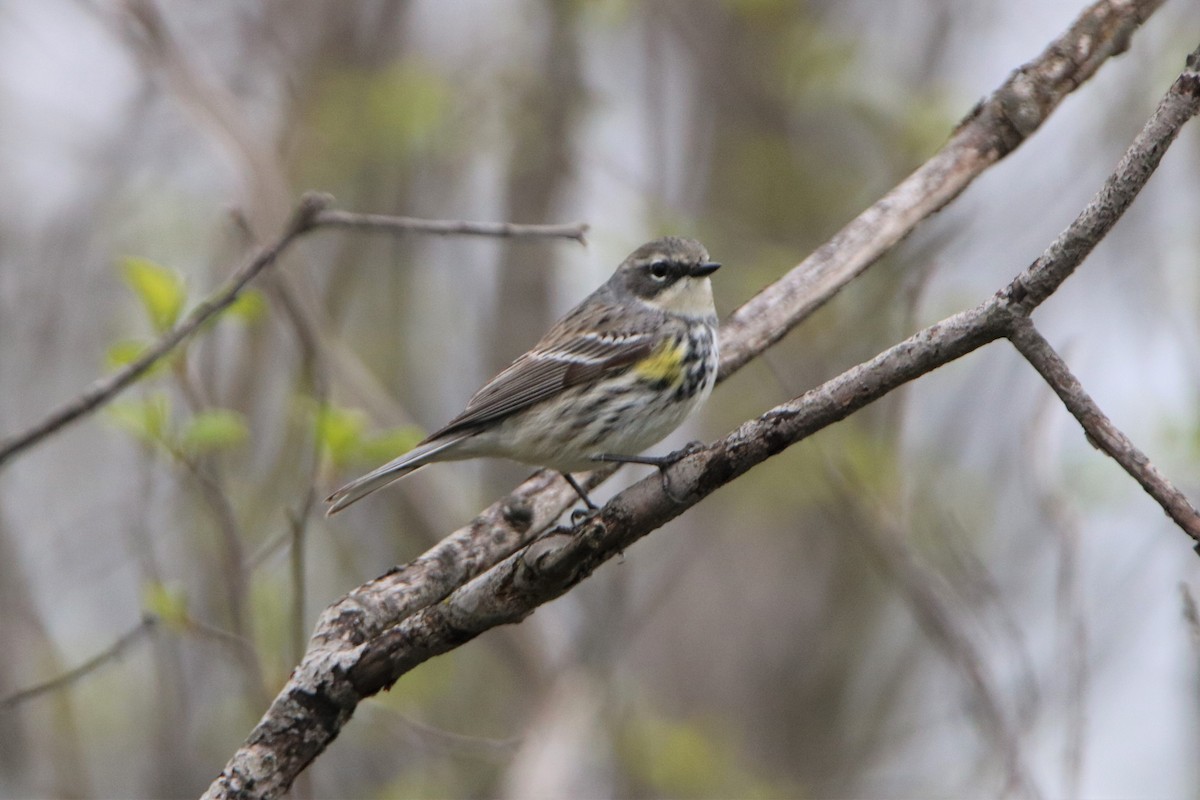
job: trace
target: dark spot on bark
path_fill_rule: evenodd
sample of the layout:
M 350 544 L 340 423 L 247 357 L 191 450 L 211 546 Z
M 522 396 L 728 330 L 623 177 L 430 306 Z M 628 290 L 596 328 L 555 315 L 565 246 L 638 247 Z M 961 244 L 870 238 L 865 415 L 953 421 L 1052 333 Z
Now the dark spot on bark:
M 330 627 L 334 628 L 340 633 L 339 637 L 353 645 L 361 644 L 367 638 L 362 630 L 363 624 L 363 613 L 357 609 L 345 609 L 340 611 L 335 621 Z
M 790 443 L 790 437 L 784 435 L 778 426 L 773 426 L 763 433 L 763 441 L 767 448 L 769 453 L 776 454 L 785 449 Z
M 339 717 L 344 709 L 331 698 L 322 693 L 310 692 L 295 688 L 291 693 L 291 699 L 298 705 L 308 711 L 311 718 L 330 736 L 335 736 L 340 728 Z
M 725 454 L 720 454 L 708 461 L 697 483 L 698 488 L 710 490 L 726 483 L 735 475 L 734 462 L 736 458 L 735 453 L 731 447 Z
M 502 513 L 506 522 L 513 528 L 519 532 L 524 532 L 529 528 L 533 520 L 533 510 L 529 505 L 517 502 L 511 502 L 503 504 Z
M 1181 88 L 1182 92 L 1188 95 L 1193 96 L 1200 95 L 1200 76 L 1193 74 L 1180 76 Z M 1194 69 L 1197 68 L 1193 65 L 1189 65 Z

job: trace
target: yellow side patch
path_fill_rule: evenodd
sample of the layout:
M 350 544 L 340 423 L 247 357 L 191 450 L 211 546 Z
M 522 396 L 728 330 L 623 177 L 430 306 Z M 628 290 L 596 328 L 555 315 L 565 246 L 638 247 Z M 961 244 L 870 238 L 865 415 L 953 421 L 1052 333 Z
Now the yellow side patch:
M 686 350 L 685 343 L 670 340 L 666 340 L 654 349 L 650 355 L 637 363 L 634 367 L 635 374 L 648 381 L 675 384 L 683 378 L 683 361 Z

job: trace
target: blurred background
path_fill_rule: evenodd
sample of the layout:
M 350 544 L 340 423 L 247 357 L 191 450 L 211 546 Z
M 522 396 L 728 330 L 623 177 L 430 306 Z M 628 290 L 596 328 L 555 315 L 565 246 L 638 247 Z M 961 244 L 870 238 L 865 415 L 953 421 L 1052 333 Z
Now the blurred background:
M 357 585 L 421 553 L 529 472 L 502 462 L 436 465 L 327 522 L 315 500 L 444 423 L 483 381 L 525 349 L 641 242 L 666 232 L 699 237 L 725 267 L 715 278 L 718 307 L 725 314 L 796 263 L 935 150 L 974 103 L 1061 33 L 1082 10 L 1083 0 L 690 0 L 210 1 L 4 0 L 0 5 L 0 436 L 19 431 L 137 353 L 276 232 L 304 189 L 330 191 L 344 209 L 436 218 L 590 223 L 589 245 L 324 231 L 306 237 L 250 296 L 112 406 L 39 445 L 0 471 L 0 699 L 112 654 L 62 687 L 0 707 L 0 796 L 197 796 L 216 775 L 283 683 L 322 608 Z M 1180 797 L 1200 795 L 1198 635 L 1190 598 L 1200 589 L 1200 566 L 1186 539 L 1128 477 L 1090 446 L 1032 369 L 999 343 L 923 379 L 757 468 L 518 626 L 494 631 L 422 666 L 367 704 L 295 787 L 297 797 L 966 797 Z M 1169 0 L 1116 59 L 1064 103 L 1040 132 L 779 345 L 718 388 L 705 412 L 662 447 L 713 438 L 1006 284 L 1080 211 L 1150 113 L 1200 35 L 1190 4 Z M 1191 125 L 1121 225 L 1035 317 L 1103 408 L 1194 501 L 1200 499 L 1199 132 Z M 645 471 L 630 468 L 599 492 L 602 498 Z

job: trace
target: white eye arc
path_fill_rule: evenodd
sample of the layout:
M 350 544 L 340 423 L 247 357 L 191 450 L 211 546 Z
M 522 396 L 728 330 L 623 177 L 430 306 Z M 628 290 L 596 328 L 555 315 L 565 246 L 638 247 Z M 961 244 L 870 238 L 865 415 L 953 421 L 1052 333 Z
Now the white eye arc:
M 661 282 L 666 280 L 670 273 L 670 268 L 668 263 L 664 261 L 655 261 L 650 264 L 648 270 L 650 277 L 656 281 Z

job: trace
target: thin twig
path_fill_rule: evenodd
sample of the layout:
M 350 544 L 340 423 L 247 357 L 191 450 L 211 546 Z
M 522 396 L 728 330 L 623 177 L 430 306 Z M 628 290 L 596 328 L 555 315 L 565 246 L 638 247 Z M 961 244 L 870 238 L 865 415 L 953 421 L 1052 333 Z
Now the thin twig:
M 243 636 L 203 621 L 189 615 L 180 619 L 180 629 L 186 632 L 195 634 L 202 638 L 215 642 L 231 649 L 240 656 L 248 658 L 257 658 L 258 652 L 254 642 Z
M 51 413 L 42 421 L 21 433 L 0 441 L 0 466 L 19 453 L 111 400 L 197 331 L 209 320 L 232 304 L 246 285 L 272 264 L 294 239 L 311 229 L 315 215 L 329 203 L 329 196 L 313 193 L 303 197 L 283 235 L 271 245 L 263 248 L 228 279 L 224 285 L 196 306 L 186 317 L 127 366 L 95 382 L 80 395 Z
M 585 244 L 589 226 L 583 223 L 565 224 L 521 224 L 502 222 L 479 222 L 455 220 L 433 220 L 408 217 L 352 212 L 330 209 L 318 214 L 316 224 L 323 226 L 383 231 L 394 233 L 415 233 L 439 235 L 459 235 L 516 238 L 565 238 Z
M 1134 31 L 1162 4 L 1163 0 L 1136 0 L 1129 2 L 1101 0 L 1082 12 L 1069 30 L 1053 41 L 1039 57 L 1015 70 L 1003 84 L 974 108 L 941 149 L 930 159 L 801 262 L 767 291 L 761 292 L 731 314 L 723 325 L 721 376 L 726 376 L 775 342 L 831 298 L 846 284 L 912 232 L 917 224 L 958 196 L 979 174 L 1014 150 L 1043 123 L 1065 97 L 1089 79 L 1108 58 L 1125 50 Z
M 107 648 L 78 666 L 45 682 L 20 690 L 0 700 L 0 712 L 11 711 L 26 702 L 73 684 L 121 656 L 138 641 L 153 630 L 158 621 L 156 617 L 147 615 L 132 629 L 120 637 Z
M 1066 364 L 1028 318 L 1021 317 L 1017 322 L 1008 337 L 1013 344 L 1047 382 L 1068 410 L 1079 422 L 1092 444 L 1114 459 L 1163 509 L 1171 519 L 1200 545 L 1200 514 L 1187 499 L 1111 421 L 1088 394 Z
M 456 221 L 423 220 L 327 210 L 330 196 L 318 193 L 307 193 L 301 200 L 288 226 L 278 240 L 260 250 L 216 291 L 198 304 L 180 323 L 143 352 L 136 360 L 110 375 L 98 380 L 78 396 L 49 414 L 46 418 L 22 432 L 0 439 L 0 468 L 13 457 L 69 424 L 104 405 L 143 375 L 155 364 L 189 338 L 209 320 L 230 306 L 243 289 L 278 258 L 298 237 L 321 227 L 360 227 L 429 233 L 534 238 L 556 237 L 583 241 L 587 225 L 525 225 Z
M 371 711 L 389 721 L 397 723 L 405 728 L 412 738 L 419 739 L 424 746 L 434 745 L 439 750 L 459 754 L 465 751 L 473 751 L 489 754 L 510 754 L 518 748 L 523 740 L 519 737 L 495 738 L 465 734 L 426 724 L 381 703 L 375 703 L 370 706 Z

